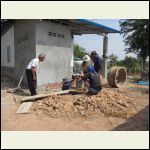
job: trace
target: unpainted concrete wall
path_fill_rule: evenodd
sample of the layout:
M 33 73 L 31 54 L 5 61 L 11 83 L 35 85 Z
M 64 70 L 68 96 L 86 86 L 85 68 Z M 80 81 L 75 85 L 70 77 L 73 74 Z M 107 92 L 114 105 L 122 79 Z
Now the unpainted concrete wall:
M 35 25 L 35 20 L 28 20 L 24 19 L 26 20 L 18 20 L 15 24 L 15 35 L 14 33 L 15 41 L 15 78 L 18 82 L 19 81 L 22 74 L 26 68 L 30 60 L 36 57 L 35 38 L 35 29 L 36 23 Z M 26 76 L 24 73 L 23 83 L 27 83 Z
M 24 19 L 26 20 L 19 20 L 15 22 L 14 27 L 14 35 L 15 63 L 15 67 L 13 70 L 6 67 L 1 67 L 1 71 L 10 76 L 15 78 L 13 79 L 19 82 L 19 81 L 23 72 L 24 72 L 30 60 L 38 56 L 38 54 L 42 52 L 46 54 L 46 58 L 44 62 L 40 63 L 38 75 L 38 85 L 46 84 L 51 83 L 57 82 L 61 82 L 63 77 L 71 77 L 71 76 L 73 72 L 73 39 L 71 35 L 71 30 L 66 26 L 48 22 L 36 20 L 28 20 Z M 62 35 L 64 35 L 64 37 L 57 37 L 49 36 L 48 33 L 50 32 Z M 24 73 L 23 83 L 27 84 L 26 76 Z
M 14 67 L 15 63 L 14 56 L 15 55 L 14 48 L 14 26 L 11 26 L 7 31 L 6 33 L 1 36 L 1 66 L 9 67 L 13 67 L 14 69 L 15 65 Z M 7 57 L 7 49 L 8 45 L 10 48 L 10 62 L 8 62 Z
M 10 24 L 8 28 L 8 26 L 5 28 L 1 29 L 1 78 L 5 76 L 9 77 L 13 79 L 15 78 L 15 61 L 14 54 L 15 56 L 14 43 L 14 27 L 12 23 L 11 26 Z M 11 51 L 10 61 L 8 64 L 7 60 L 7 46 L 10 46 L 10 53 Z
M 1 78 L 4 76 L 10 77 L 11 79 L 15 79 L 15 69 L 16 68 L 12 67 L 1 66 Z
M 71 65 L 72 51 L 70 48 L 60 47 L 48 46 L 36 45 L 37 53 L 37 55 L 43 52 L 46 54 L 46 58 L 45 61 L 40 63 L 38 73 L 38 85 L 44 84 L 57 82 L 61 82 L 63 77 L 71 77 L 72 71 Z
M 64 77 L 71 77 L 72 72 L 73 68 L 73 42 L 70 29 L 66 26 L 61 25 L 49 22 L 39 21 L 38 23 L 37 21 L 36 32 L 36 56 L 38 56 L 41 52 L 46 54 L 46 58 L 44 62 L 40 63 L 39 67 L 38 76 L 38 85 L 52 83 L 57 82 L 61 82 Z M 48 33 L 50 32 L 54 32 L 52 33 L 60 34 L 64 35 L 64 38 L 58 37 L 49 36 Z
M 50 22 L 46 21 L 37 21 L 36 24 L 36 44 L 41 45 L 46 45 L 60 47 L 65 47 L 70 48 L 72 43 L 71 34 L 71 29 L 70 31 L 69 27 L 55 23 Z M 57 34 L 55 38 L 55 36 L 49 36 L 49 32 L 55 33 Z M 59 38 L 59 34 L 64 35 L 64 38 L 60 37 Z

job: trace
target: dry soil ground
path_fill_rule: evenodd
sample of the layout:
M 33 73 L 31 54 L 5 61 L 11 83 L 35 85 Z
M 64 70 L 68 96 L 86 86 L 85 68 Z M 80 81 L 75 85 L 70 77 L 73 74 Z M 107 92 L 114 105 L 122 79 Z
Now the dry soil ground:
M 4 131 L 107 131 L 111 130 L 116 131 L 122 130 L 123 131 L 149 131 L 149 87 L 127 83 L 120 89 L 104 88 L 103 92 L 93 98 L 81 95 L 67 95 L 52 97 L 42 100 L 35 102 L 34 103 L 29 114 L 15 114 L 21 104 L 14 101 L 14 93 L 8 93 L 4 90 L 1 89 L 1 130 Z M 68 104 L 66 105 L 64 104 L 65 99 Z M 119 112 L 123 111 L 125 115 L 123 115 Z M 114 94 L 119 93 L 121 94 L 119 96 Z M 133 111 L 132 115 L 127 116 Z M 94 113 L 88 113 L 92 111 Z M 115 115 L 120 114 L 122 115 Z M 99 103 L 99 105 L 96 104 Z

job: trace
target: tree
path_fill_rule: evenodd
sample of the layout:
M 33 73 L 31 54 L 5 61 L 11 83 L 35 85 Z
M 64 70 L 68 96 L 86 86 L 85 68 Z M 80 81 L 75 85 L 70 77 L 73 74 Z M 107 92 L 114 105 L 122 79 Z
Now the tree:
M 147 19 L 126 19 L 124 20 L 120 20 L 120 25 L 122 34 L 125 39 L 124 41 L 125 41 L 126 46 L 130 46 L 124 50 L 127 52 L 128 53 L 134 53 L 142 58 L 143 62 L 143 69 L 145 69 L 145 64 L 147 56 L 149 56 L 149 20 Z
M 82 60 L 85 55 L 89 55 L 89 53 L 83 48 L 76 44 L 74 46 L 74 59 L 78 59 Z
M 109 63 L 111 67 L 112 67 L 117 64 L 117 61 L 118 57 L 112 53 L 113 54 L 109 55 L 108 59 L 109 57 Z
M 132 73 L 132 74 L 136 72 L 136 73 L 140 73 L 141 67 L 139 59 L 132 57 L 128 57 L 127 55 L 124 59 L 124 60 L 117 61 L 117 65 L 120 66 L 122 66 L 126 68 L 128 73 Z

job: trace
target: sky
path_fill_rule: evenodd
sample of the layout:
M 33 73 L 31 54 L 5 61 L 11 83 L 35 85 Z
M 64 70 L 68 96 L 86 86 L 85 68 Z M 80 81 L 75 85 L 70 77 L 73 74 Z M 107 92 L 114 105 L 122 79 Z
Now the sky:
M 91 34 L 86 34 L 79 36 L 74 36 L 74 43 L 79 45 L 84 48 L 89 52 L 89 51 L 96 50 L 100 56 L 102 56 L 103 50 L 103 36 L 99 35 Z M 123 60 L 126 55 L 129 56 L 136 57 L 135 55 L 131 53 L 129 54 L 125 54 L 124 48 L 125 50 L 125 45 L 123 41 L 123 36 L 118 33 L 111 33 L 113 34 L 108 34 L 108 56 L 113 53 L 114 54 L 119 57 L 118 58 L 119 60 Z M 90 19 L 90 20 L 101 24 L 115 29 L 120 30 L 119 21 L 119 19 L 93 19 L 95 20 Z

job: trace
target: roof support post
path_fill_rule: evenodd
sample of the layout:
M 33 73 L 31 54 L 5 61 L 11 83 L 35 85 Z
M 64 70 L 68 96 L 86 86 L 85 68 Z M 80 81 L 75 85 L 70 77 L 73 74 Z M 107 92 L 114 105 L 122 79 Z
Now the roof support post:
M 103 68 L 104 78 L 107 79 L 107 66 L 108 52 L 108 38 L 106 33 L 103 39 Z

